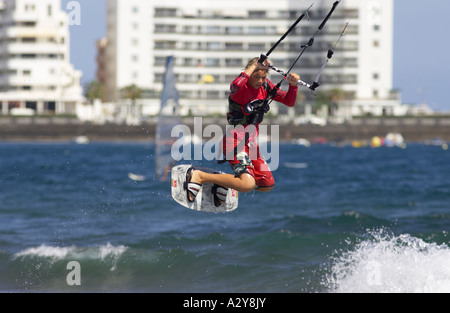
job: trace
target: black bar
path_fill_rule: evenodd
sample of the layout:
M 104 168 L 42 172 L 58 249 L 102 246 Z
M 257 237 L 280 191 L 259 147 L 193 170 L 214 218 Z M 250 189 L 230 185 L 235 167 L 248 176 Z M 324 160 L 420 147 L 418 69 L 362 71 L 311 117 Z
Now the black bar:
M 325 25 L 331 16 L 332 15 L 339 4 L 341 2 L 339 1 L 341 0 L 337 1 L 333 4 L 333 6 L 331 10 L 322 23 L 319 27 L 319 30 L 322 30 Z
M 293 31 L 293 30 L 304 17 L 305 17 L 306 13 L 303 13 L 289 29 L 280 39 L 269 51 L 265 56 L 268 57 L 277 47 L 289 34 L 289 33 Z

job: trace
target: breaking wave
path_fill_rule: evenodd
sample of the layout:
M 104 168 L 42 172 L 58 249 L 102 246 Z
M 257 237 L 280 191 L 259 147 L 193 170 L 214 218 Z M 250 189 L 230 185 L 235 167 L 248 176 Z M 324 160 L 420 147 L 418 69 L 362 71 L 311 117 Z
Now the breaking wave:
M 450 293 L 450 247 L 444 244 L 440 245 L 433 243 L 428 243 L 420 239 L 407 234 L 396 236 L 389 234 L 384 230 L 369 233 L 369 238 L 355 244 L 354 250 L 341 253 L 332 260 L 331 272 L 326 278 L 325 284 L 331 292 L 342 293 Z
M 98 260 L 111 263 L 111 271 L 115 270 L 117 263 L 117 261 L 120 257 L 128 248 L 125 246 L 114 246 L 109 243 L 103 246 L 88 248 L 79 248 L 75 246 L 69 247 L 55 247 L 44 245 L 27 249 L 17 253 L 13 256 L 13 260 L 21 260 L 37 258 L 45 258 L 51 263 L 62 260 L 71 259 Z

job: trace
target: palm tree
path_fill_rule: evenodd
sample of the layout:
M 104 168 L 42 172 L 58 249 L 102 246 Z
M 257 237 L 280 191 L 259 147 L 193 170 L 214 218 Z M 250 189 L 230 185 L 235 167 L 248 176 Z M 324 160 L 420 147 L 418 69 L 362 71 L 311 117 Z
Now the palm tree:
M 319 92 L 316 99 L 316 105 L 319 106 L 323 105 L 327 105 L 329 113 L 330 116 L 334 116 L 338 108 L 339 102 L 343 100 L 344 100 L 345 95 L 343 90 L 339 88 L 335 88 L 325 92 Z
M 339 104 L 342 100 L 344 100 L 345 95 L 343 90 L 339 88 L 335 88 L 329 91 L 330 95 L 330 106 L 329 108 L 331 117 L 332 116 L 334 116 L 338 110 Z
M 142 89 L 137 86 L 134 84 L 124 87 L 120 90 L 121 93 L 121 97 L 124 99 L 129 99 L 132 101 L 132 105 L 134 106 L 136 102 L 136 100 L 141 98 L 142 96 Z
M 96 80 L 93 80 L 85 85 L 85 96 L 92 104 L 95 99 L 98 99 L 103 100 L 105 95 L 105 91 L 104 84 Z

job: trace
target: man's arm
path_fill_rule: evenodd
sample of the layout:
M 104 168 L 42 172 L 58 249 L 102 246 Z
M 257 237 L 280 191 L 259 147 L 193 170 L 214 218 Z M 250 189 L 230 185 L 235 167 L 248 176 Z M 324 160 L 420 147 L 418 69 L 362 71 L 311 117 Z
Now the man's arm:
M 289 88 L 288 92 L 282 91 L 283 90 L 278 90 L 274 99 L 276 101 L 284 104 L 289 107 L 294 107 L 296 102 L 296 99 L 298 91 L 298 81 L 300 80 L 300 76 L 298 74 L 292 73 L 291 73 L 288 78 L 289 84 Z

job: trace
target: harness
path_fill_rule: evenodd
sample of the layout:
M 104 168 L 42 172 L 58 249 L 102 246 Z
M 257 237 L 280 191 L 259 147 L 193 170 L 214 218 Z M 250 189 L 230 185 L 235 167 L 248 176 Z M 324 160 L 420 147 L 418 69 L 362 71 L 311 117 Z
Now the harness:
M 267 82 L 264 82 L 263 86 L 268 93 L 268 97 L 264 100 L 258 99 L 251 102 L 250 105 L 255 109 L 249 114 L 245 114 L 243 111 L 243 106 L 240 104 L 232 100 L 230 95 L 229 99 L 229 111 L 227 114 L 227 120 L 229 124 L 234 126 L 241 125 L 254 125 L 262 123 L 265 114 L 270 111 L 269 100 L 270 96 L 273 91 Z

